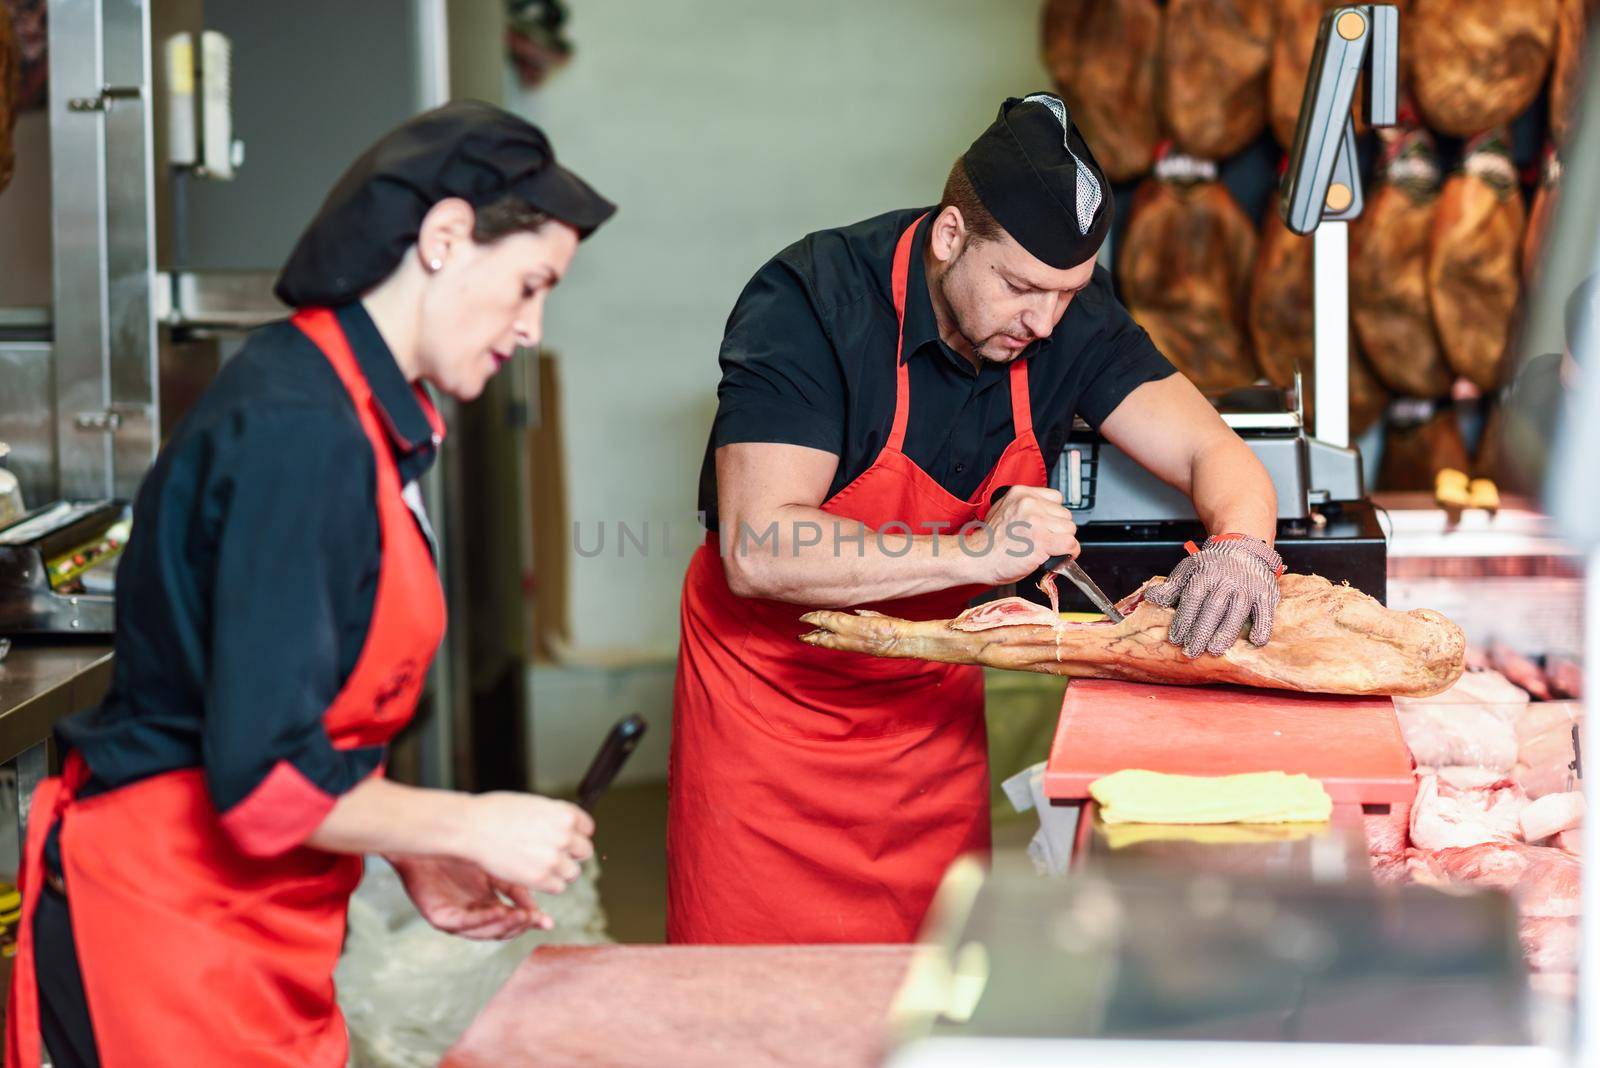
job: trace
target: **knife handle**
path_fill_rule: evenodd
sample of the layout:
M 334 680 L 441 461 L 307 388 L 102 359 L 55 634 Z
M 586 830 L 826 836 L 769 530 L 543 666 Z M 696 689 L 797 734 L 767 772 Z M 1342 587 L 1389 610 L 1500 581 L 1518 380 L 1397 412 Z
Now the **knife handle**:
M 646 720 L 636 714 L 631 714 L 614 725 L 593 759 L 578 788 L 577 796 L 580 807 L 592 813 L 595 804 L 614 779 L 642 738 L 647 728 Z

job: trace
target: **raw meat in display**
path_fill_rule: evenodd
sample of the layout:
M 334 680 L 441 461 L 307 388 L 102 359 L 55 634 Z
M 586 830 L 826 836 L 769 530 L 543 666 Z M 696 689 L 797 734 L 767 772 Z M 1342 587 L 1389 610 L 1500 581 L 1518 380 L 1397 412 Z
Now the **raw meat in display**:
M 1573 660 L 1561 657 L 1546 657 L 1545 675 L 1551 689 L 1556 696 L 1573 699 L 1581 699 L 1583 695 L 1583 680 L 1581 667 Z
M 1410 38 L 1409 84 L 1424 118 L 1436 131 L 1468 138 L 1511 121 L 1534 101 L 1549 69 L 1555 47 L 1558 0 L 1412 0 L 1409 19 L 1402 27 L 1402 38 Z
M 1203 391 L 1227 390 L 1252 383 L 1259 374 L 1247 338 L 1246 312 L 1255 247 L 1254 227 L 1226 189 L 1214 180 L 1188 181 L 1161 177 L 1146 180 L 1136 192 L 1127 229 L 1116 259 L 1116 273 L 1125 306 L 1170 361 Z M 1169 157 L 1158 165 L 1158 173 L 1178 168 L 1183 161 Z
M 1564 144 L 1576 116 L 1577 101 L 1581 98 L 1588 14 L 1587 8 L 1594 0 L 1558 0 L 1558 10 L 1549 95 L 1551 138 L 1559 144 Z
M 1461 171 L 1446 180 L 1434 221 L 1427 270 L 1430 306 L 1448 364 L 1485 393 L 1499 388 L 1513 317 L 1520 295 L 1520 251 L 1526 217 L 1515 172 L 1504 140 L 1486 136 L 1471 143 Z
M 1273 384 L 1283 389 L 1293 386 L 1295 370 L 1300 372 L 1305 393 L 1304 412 L 1308 425 L 1314 425 L 1315 395 L 1313 389 L 1315 357 L 1312 288 L 1312 238 L 1290 232 L 1275 210 L 1265 213 L 1257 252 L 1249 309 L 1250 335 L 1258 366 Z M 1354 347 L 1349 352 L 1349 425 L 1352 436 L 1362 434 L 1382 417 L 1390 398 Z
M 1423 884 L 1443 886 L 1458 883 L 1511 892 L 1516 898 L 1523 917 L 1569 917 L 1579 915 L 1581 910 L 1580 890 L 1581 864 L 1572 854 L 1555 848 L 1508 842 L 1494 842 L 1472 847 L 1442 850 L 1436 852 L 1412 851 L 1410 868 L 1413 880 Z
M 1166 8 L 1160 55 L 1159 94 L 1162 117 L 1181 151 L 1212 160 L 1228 158 L 1259 136 L 1267 120 L 1268 81 L 1275 0 L 1170 0 Z
M 1512 772 L 1518 761 L 1519 748 L 1512 724 L 1480 705 L 1411 702 L 1402 707 L 1397 704 L 1397 715 L 1408 747 L 1419 766 L 1439 768 L 1461 766 L 1490 769 L 1500 775 Z
M 1528 803 L 1520 815 L 1522 838 L 1531 843 L 1557 835 L 1580 826 L 1584 817 L 1585 807 L 1584 797 L 1579 791 L 1549 794 Z
M 1512 683 L 1533 697 L 1542 701 L 1551 697 L 1542 671 L 1533 661 L 1501 643 L 1495 642 L 1490 645 L 1488 652 L 1491 665 Z
M 1415 847 L 1431 851 L 1472 846 L 1494 841 L 1515 841 L 1520 835 L 1520 817 L 1528 802 L 1509 781 L 1486 789 L 1460 790 L 1441 788 L 1437 776 L 1425 773 L 1420 776 L 1418 790 L 1411 809 L 1410 838 Z
M 973 632 L 959 628 L 975 609 L 954 620 L 910 621 L 874 614 L 816 610 L 801 617 L 816 629 L 802 636 L 807 643 L 829 649 L 880 656 L 988 666 L 1068 676 L 1170 684 L 1231 684 L 1337 694 L 1395 694 L 1425 696 L 1446 690 L 1463 672 L 1465 641 L 1459 629 L 1442 615 L 1428 610 L 1392 611 L 1354 588 L 1309 575 L 1288 574 L 1279 579 L 1282 598 L 1276 611 L 1272 641 L 1260 648 L 1243 639 L 1221 656 L 1187 657 L 1166 639 L 1174 611 L 1145 601 L 1144 592 L 1163 579 L 1152 579 L 1118 605 L 1126 618 L 1120 623 L 1023 623 Z
M 1447 394 L 1453 377 L 1446 363 L 1433 320 L 1428 296 L 1427 261 L 1440 187 L 1440 175 L 1431 134 L 1414 127 L 1408 131 L 1383 130 L 1385 160 L 1380 171 L 1379 183 L 1369 196 L 1363 213 L 1351 225 L 1350 304 L 1356 336 L 1375 376 L 1390 389 L 1405 396 L 1436 398 Z
M 21 106 L 21 87 L 20 54 L 7 0 L 0 0 L 0 192 L 4 192 L 11 179 L 15 164 L 13 132 L 17 113 Z
M 1386 442 L 1379 470 L 1378 487 L 1385 490 L 1433 492 L 1436 472 L 1446 467 L 1466 471 L 1471 465 L 1454 409 L 1444 404 L 1429 418 L 1414 424 L 1392 416 L 1386 434 Z
M 1126 181 L 1149 171 L 1161 136 L 1156 105 L 1157 67 L 1162 15 L 1155 0 L 1048 0 L 1043 15 L 1043 59 L 1084 138 L 1112 182 Z

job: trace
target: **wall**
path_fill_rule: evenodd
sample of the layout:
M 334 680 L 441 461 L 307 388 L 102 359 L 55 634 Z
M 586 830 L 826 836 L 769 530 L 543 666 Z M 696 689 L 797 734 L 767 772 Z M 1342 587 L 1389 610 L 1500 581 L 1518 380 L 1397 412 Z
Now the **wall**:
M 544 126 L 562 158 L 620 205 L 620 212 L 583 252 L 549 306 L 545 343 L 562 357 L 572 513 L 593 546 L 595 523 L 649 522 L 658 543 L 648 558 L 614 556 L 573 560 L 573 639 L 578 654 L 669 653 L 676 645 L 679 582 L 692 544 L 697 476 L 715 403 L 717 349 L 725 319 L 744 282 L 768 257 L 809 231 L 936 199 L 949 164 L 992 119 L 1001 99 L 1048 85 L 1037 56 L 1038 0 L 816 0 L 803 4 L 742 0 L 585 0 L 571 5 L 575 61 L 535 94 L 512 90 L 510 105 Z M 671 549 L 660 552 L 660 526 L 673 523 Z

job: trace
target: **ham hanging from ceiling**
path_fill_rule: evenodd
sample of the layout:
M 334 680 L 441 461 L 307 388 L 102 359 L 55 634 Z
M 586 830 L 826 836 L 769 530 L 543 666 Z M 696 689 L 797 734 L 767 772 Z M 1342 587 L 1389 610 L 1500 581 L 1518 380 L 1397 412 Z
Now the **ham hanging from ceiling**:
M 1259 373 L 1250 349 L 1246 314 L 1256 241 L 1253 224 L 1215 177 L 1215 166 L 1208 161 L 1170 155 L 1157 164 L 1157 176 L 1142 183 L 1135 194 L 1125 235 L 1116 253 L 1116 273 L 1124 304 L 1165 356 L 1203 391 L 1221 391 L 1253 383 Z
M 1292 387 L 1297 369 L 1300 373 L 1305 396 L 1304 412 L 1308 425 L 1314 425 L 1314 318 L 1312 274 L 1312 238 L 1292 233 L 1271 206 L 1264 216 L 1257 252 L 1249 312 L 1252 343 L 1258 365 L 1269 380 L 1282 389 Z M 1361 434 L 1377 422 L 1387 407 L 1389 396 L 1353 345 L 1349 352 L 1349 398 L 1351 434 Z
M 1162 14 L 1155 0 L 1048 0 L 1043 15 L 1043 50 L 1045 64 L 1090 148 L 1113 183 L 1129 180 L 1150 171 L 1161 135 L 1156 105 L 1157 64 Z
M 1549 70 L 1555 48 L 1558 0 L 1412 0 L 1409 23 L 1402 23 L 1402 38 L 1412 38 L 1408 70 L 1410 88 L 1426 122 L 1435 130 L 1458 137 L 1471 137 L 1511 122 L 1535 100 Z
M 21 105 L 21 59 L 8 1 L 0 0 L 0 193 L 5 190 L 11 179 L 15 165 L 13 132 L 17 113 Z
M 1170 0 L 1164 15 L 1159 83 L 1161 114 L 1179 148 L 1186 153 L 1213 160 L 1225 159 L 1245 147 L 1260 134 L 1267 122 L 1268 79 L 1276 0 Z
M 1152 579 L 1118 605 L 1125 620 L 1082 623 L 1023 622 L 974 631 L 963 624 L 976 609 L 954 620 L 909 621 L 881 615 L 831 611 L 810 612 L 801 618 L 815 628 L 801 637 L 810 645 L 851 653 L 983 666 L 1067 676 L 1182 685 L 1230 684 L 1320 693 L 1431 696 L 1451 686 L 1465 670 L 1465 640 L 1460 629 L 1443 616 L 1430 610 L 1394 611 L 1356 589 L 1315 576 L 1288 573 L 1280 579 L 1281 600 L 1276 612 L 1272 641 L 1260 648 L 1243 639 L 1221 656 L 1187 657 L 1166 639 L 1174 611 L 1145 601 L 1143 593 L 1161 578 Z
M 1440 173 L 1431 135 L 1423 129 L 1414 127 L 1384 131 L 1384 159 L 1376 187 L 1369 194 L 1364 212 L 1351 225 L 1350 303 L 1356 336 L 1374 374 L 1391 390 L 1403 396 L 1434 398 L 1446 395 L 1453 378 L 1441 348 L 1428 297 L 1427 263 L 1440 189 Z
M 1576 109 L 1582 94 L 1586 47 L 1586 32 L 1590 14 L 1588 7 L 1594 0 L 1559 0 L 1549 92 L 1549 117 L 1551 137 L 1557 145 L 1564 145 L 1576 115 Z
M 1448 404 L 1436 405 L 1432 402 L 1418 402 L 1416 411 L 1408 412 L 1405 405 L 1397 404 L 1389 422 L 1377 483 L 1378 489 L 1394 491 L 1434 492 L 1436 474 L 1445 467 L 1469 472 L 1471 463 L 1453 405 Z
M 1430 306 L 1447 362 L 1455 373 L 1469 379 L 1483 393 L 1499 388 L 1513 321 L 1521 293 L 1521 251 L 1526 217 L 1517 177 L 1503 134 L 1482 135 L 1469 143 L 1461 170 L 1445 182 L 1432 230 L 1427 271 Z

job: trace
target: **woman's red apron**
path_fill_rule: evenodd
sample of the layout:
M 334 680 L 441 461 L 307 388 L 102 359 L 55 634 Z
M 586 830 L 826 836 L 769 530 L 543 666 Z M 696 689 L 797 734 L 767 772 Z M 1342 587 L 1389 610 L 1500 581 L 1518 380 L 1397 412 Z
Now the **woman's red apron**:
M 335 1000 L 332 975 L 344 939 L 347 902 L 362 873 L 361 858 L 302 846 L 268 859 L 243 854 L 222 830 L 199 767 L 171 772 L 81 800 L 73 798 L 88 772 L 74 752 L 61 777 L 46 779 L 33 795 L 20 881 L 24 900 L 7 1020 L 5 1064 L 10 1068 L 35 1068 L 40 1062 L 39 1010 L 33 960 L 33 916 L 41 886 L 43 845 L 50 826 L 60 818 L 61 862 L 88 1006 L 101 1062 L 107 1068 L 166 1064 L 342 1068 L 347 1059 L 347 1033 Z M 323 719 L 335 748 L 383 745 L 409 720 L 445 624 L 444 601 L 429 547 L 408 506 L 372 393 L 332 311 L 313 309 L 299 312 L 293 322 L 322 349 L 349 393 L 376 458 L 382 557 L 370 628 L 355 668 Z M 443 426 L 424 396 L 424 408 L 439 433 Z
M 734 596 L 727 583 L 715 535 L 693 555 L 684 585 L 669 783 L 669 942 L 903 942 L 914 938 L 936 887 L 949 864 L 963 853 L 987 853 L 990 843 L 987 753 L 981 669 L 813 649 L 801 642 L 803 606 Z M 900 235 L 892 266 L 892 296 L 900 328 L 895 352 L 897 392 L 894 420 L 885 447 L 866 471 L 822 505 L 823 511 L 874 531 L 950 532 L 986 516 L 989 496 L 999 485 L 1044 485 L 1047 470 L 1032 428 L 1026 361 L 1012 361 L 1009 381 L 1015 437 L 969 501 L 953 497 L 902 452 L 910 413 L 908 370 L 901 357 L 907 283 L 916 222 Z M 983 588 L 965 586 L 871 607 L 916 620 L 957 614 Z

